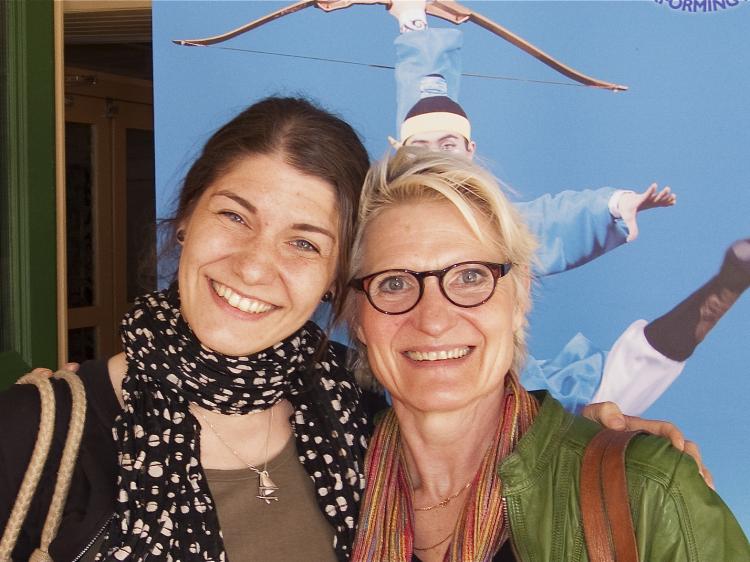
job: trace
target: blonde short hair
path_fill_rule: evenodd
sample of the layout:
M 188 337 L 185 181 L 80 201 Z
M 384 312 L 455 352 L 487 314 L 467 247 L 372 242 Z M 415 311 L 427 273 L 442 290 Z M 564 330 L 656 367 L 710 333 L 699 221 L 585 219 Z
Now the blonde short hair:
M 367 174 L 359 206 L 358 223 L 352 254 L 349 278 L 353 279 L 369 272 L 362 271 L 364 236 L 372 220 L 396 204 L 445 201 L 455 206 L 479 240 L 493 248 L 513 265 L 508 277 L 514 285 L 516 300 L 515 306 L 519 307 L 525 320 L 514 334 L 514 353 L 511 371 L 518 376 L 526 358 L 526 317 L 531 306 L 530 287 L 536 241 L 492 174 L 464 157 L 413 147 L 403 147 L 394 154 L 373 165 Z M 354 366 L 360 383 L 372 387 L 372 376 L 366 364 L 365 349 L 359 349 L 359 362 Z M 344 308 L 344 316 L 352 328 L 357 325 L 354 291 L 349 291 Z M 482 216 L 493 228 L 489 232 L 482 228 Z

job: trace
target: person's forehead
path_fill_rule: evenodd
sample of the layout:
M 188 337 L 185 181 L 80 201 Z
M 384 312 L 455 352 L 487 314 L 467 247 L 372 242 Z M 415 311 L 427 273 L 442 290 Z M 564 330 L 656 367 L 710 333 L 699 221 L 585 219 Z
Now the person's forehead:
M 384 210 L 367 225 L 363 239 L 363 273 L 396 268 L 405 268 L 417 271 L 441 268 L 458 262 L 471 260 L 488 261 L 497 261 L 496 249 L 478 238 L 469 225 L 466 219 L 454 205 L 445 200 L 431 201 L 413 201 L 396 204 Z M 475 217 L 485 229 L 491 228 L 486 218 L 479 215 Z
M 283 209 L 282 215 L 287 222 L 304 223 L 303 219 L 313 219 L 327 229 L 337 230 L 339 218 L 339 211 L 335 188 L 328 180 L 301 172 L 286 162 L 278 155 L 253 154 L 238 159 L 212 182 L 201 196 L 200 202 L 204 207 L 218 196 L 232 194 L 229 199 L 246 201 L 253 208 L 255 213 Z

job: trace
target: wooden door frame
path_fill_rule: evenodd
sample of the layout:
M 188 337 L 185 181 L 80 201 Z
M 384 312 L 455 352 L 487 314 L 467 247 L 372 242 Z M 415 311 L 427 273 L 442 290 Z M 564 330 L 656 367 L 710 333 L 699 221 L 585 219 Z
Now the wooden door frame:
M 94 260 L 96 264 L 94 275 L 96 297 L 93 306 L 62 310 L 68 322 L 62 329 L 67 333 L 71 329 L 97 325 L 97 348 L 103 353 L 114 353 L 121 347 L 117 327 L 120 317 L 131 308 L 125 297 L 127 293 L 126 265 L 125 202 L 126 197 L 125 154 L 121 149 L 125 148 L 126 130 L 131 128 L 153 130 L 153 83 L 149 81 L 75 67 L 65 67 L 66 122 L 86 123 L 95 127 L 93 161 L 95 198 L 92 210 L 95 227 Z M 66 263 L 60 270 L 67 280 Z M 114 331 L 100 328 L 109 324 Z M 58 165 L 65 167 L 65 160 Z M 63 244 L 67 235 L 63 232 Z M 104 223 L 109 227 L 100 228 Z
M 117 152 L 113 151 L 112 167 L 113 171 L 113 208 L 120 211 L 112 216 L 114 249 L 114 273 L 113 277 L 114 311 L 116 322 L 134 305 L 127 300 L 127 220 L 127 178 L 126 155 L 125 150 Z M 112 141 L 113 147 L 120 146 L 127 148 L 127 130 L 132 129 L 147 130 L 153 132 L 154 127 L 153 116 L 153 104 L 146 101 L 137 101 L 115 100 L 118 109 L 117 115 L 113 122 L 112 135 Z

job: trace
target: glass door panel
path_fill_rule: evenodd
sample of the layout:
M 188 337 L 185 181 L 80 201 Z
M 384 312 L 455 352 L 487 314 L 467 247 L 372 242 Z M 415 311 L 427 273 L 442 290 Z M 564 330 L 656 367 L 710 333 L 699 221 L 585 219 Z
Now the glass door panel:
M 66 183 L 68 326 L 68 359 L 77 362 L 96 357 L 113 355 L 115 351 L 110 333 L 115 322 L 112 307 L 112 246 L 111 127 L 105 99 L 69 94 L 66 110 Z
M 121 351 L 119 324 L 122 317 L 129 309 L 135 296 L 152 290 L 155 286 L 155 202 L 153 121 L 151 105 L 78 94 L 67 96 L 71 102 L 66 110 L 66 168 L 68 299 L 68 359 L 74 361 L 110 356 Z

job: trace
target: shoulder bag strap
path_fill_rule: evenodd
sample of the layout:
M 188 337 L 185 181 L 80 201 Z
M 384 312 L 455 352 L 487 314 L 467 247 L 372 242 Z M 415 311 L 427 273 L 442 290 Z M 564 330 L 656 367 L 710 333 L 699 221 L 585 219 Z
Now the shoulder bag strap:
M 48 376 L 40 374 L 28 374 L 18 380 L 16 384 L 34 384 L 39 389 L 41 404 L 39 429 L 35 446 L 5 530 L 0 541 L 0 562 L 11 561 L 11 555 L 40 479 L 49 452 L 54 431 L 55 411 L 55 401 L 54 392 Z M 64 506 L 70 486 L 84 428 L 86 412 L 86 398 L 84 385 L 77 374 L 66 371 L 60 371 L 54 375 L 64 380 L 70 388 L 72 400 L 71 416 L 54 490 L 41 536 L 40 545 L 32 554 L 30 560 L 36 562 L 51 561 L 49 547 L 58 530 Z
M 624 432 L 606 429 L 599 432 L 589 443 L 585 451 L 581 470 L 580 497 L 584 534 L 590 562 L 638 562 L 638 554 L 630 509 L 625 470 L 625 451 L 629 443 L 638 432 Z
M 77 459 L 85 423 L 86 411 L 86 397 L 84 385 L 77 374 L 67 371 L 58 371 L 55 376 L 64 380 L 70 388 L 72 400 L 71 413 L 67 435 L 58 471 L 55 487 L 41 536 L 40 546 L 32 555 L 31 562 L 52 560 L 49 554 L 49 546 L 57 534 L 61 520 L 64 506 L 70 487 Z
M 40 415 L 39 428 L 33 452 L 19 490 L 0 543 L 0 562 L 10 561 L 12 552 L 25 519 L 38 484 L 48 455 L 54 431 L 55 409 L 55 398 L 51 383 L 46 375 L 27 374 L 20 378 L 16 384 L 34 384 L 38 388 L 40 396 Z

